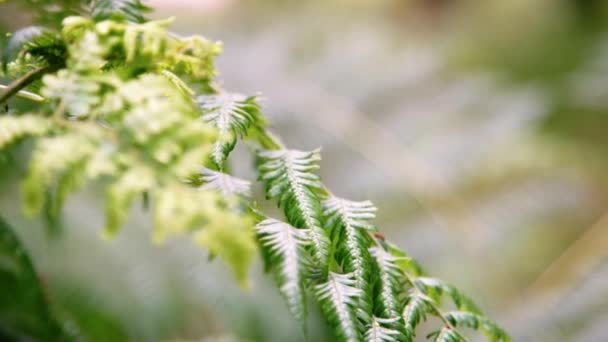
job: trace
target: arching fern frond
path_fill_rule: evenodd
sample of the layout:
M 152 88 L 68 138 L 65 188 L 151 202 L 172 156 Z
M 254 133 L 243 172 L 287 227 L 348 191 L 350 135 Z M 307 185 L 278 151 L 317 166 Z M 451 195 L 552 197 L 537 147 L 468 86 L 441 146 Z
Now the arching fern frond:
M 456 327 L 465 327 L 477 330 L 481 330 L 487 336 L 488 340 L 498 342 L 511 342 L 510 338 L 503 329 L 502 329 L 493 322 L 482 316 L 473 313 L 460 311 L 452 311 L 445 313 L 446 319 L 453 325 Z
M 432 300 L 432 299 L 418 291 L 411 289 L 407 295 L 406 299 L 407 301 L 405 306 L 402 312 L 402 316 L 405 328 L 406 338 L 407 341 L 412 341 L 415 336 L 416 328 L 420 322 L 426 320 L 426 314 L 430 309 L 429 304 Z
M 306 315 L 306 304 L 304 288 L 304 278 L 306 273 L 307 259 L 305 247 L 310 244 L 308 230 L 298 229 L 286 223 L 273 219 L 267 219 L 257 224 L 256 228 L 263 251 L 266 251 L 267 259 L 267 264 L 274 274 L 281 293 L 285 299 L 289 310 L 294 317 L 299 320 L 303 320 Z
M 106 221 L 103 235 L 107 238 L 113 237 L 122 225 L 130 210 L 131 204 L 134 197 L 152 189 L 156 183 L 153 172 L 146 167 L 133 167 L 123 173 L 122 175 L 118 176 L 115 182 L 106 189 L 106 198 L 105 217 Z
M 220 170 L 223 169 L 223 164 L 234 147 L 239 136 L 241 137 L 247 134 L 249 127 L 257 121 L 259 116 L 259 108 L 255 101 L 255 97 L 232 93 L 219 93 L 221 94 L 198 96 L 197 101 L 203 113 L 203 120 L 218 129 L 219 135 L 219 139 L 214 145 L 212 155 L 213 161 Z
M 141 0 L 93 0 L 90 10 L 91 16 L 94 20 L 99 21 L 109 19 L 124 20 L 135 23 L 142 23 L 146 21 L 145 14 L 151 11 L 151 8 L 143 4 Z
M 1 149 L 23 138 L 30 136 L 38 136 L 43 134 L 51 128 L 52 126 L 48 119 L 32 114 L 26 114 L 18 117 L 10 116 L 6 116 L 0 117 L 0 149 Z
M 438 342 L 467 342 L 468 340 L 463 336 L 453 329 L 445 327 L 440 330 L 436 331 L 432 333 L 427 336 L 429 338 L 434 337 L 433 341 Z
M 76 134 L 71 134 L 48 138 L 40 139 L 37 143 L 31 159 L 30 165 L 27 176 L 22 184 L 22 190 L 24 194 L 24 200 L 25 212 L 30 215 L 36 215 L 40 213 L 45 203 L 47 191 L 52 187 L 61 182 L 62 177 L 66 176 L 74 178 L 78 178 L 85 173 L 85 168 L 83 167 L 96 150 L 95 141 Z M 76 189 L 76 185 L 81 182 L 71 183 L 72 186 L 65 186 L 60 189 L 64 191 L 72 191 Z M 64 197 L 65 193 L 60 193 L 59 196 Z
M 370 222 L 375 216 L 376 209 L 370 201 L 354 202 L 333 196 L 322 202 L 326 227 L 332 230 L 332 240 L 336 242 L 335 258 L 346 272 L 352 272 L 355 280 L 355 286 L 362 291 L 357 312 L 358 317 L 362 320 L 359 329 L 364 329 L 371 319 L 373 306 L 373 290 L 371 282 L 372 274 L 372 263 L 369 251 L 372 242 L 367 230 L 376 230 Z
M 53 65 L 57 68 L 62 67 L 65 63 L 66 53 L 67 49 L 65 44 L 58 34 L 43 27 L 37 26 L 30 26 L 19 30 L 12 34 L 7 43 L 3 48 L 2 59 L 2 67 L 5 72 L 9 63 L 19 57 L 24 57 L 28 55 L 33 58 L 37 58 L 41 61 L 49 65 Z
M 466 311 L 468 312 L 480 314 L 480 310 L 474 302 L 455 287 L 443 281 L 436 278 L 426 277 L 420 276 L 422 277 L 416 277 L 414 281 L 416 282 L 418 287 L 424 289 L 427 294 L 432 297 L 435 301 L 440 302 L 442 294 L 447 294 L 452 300 L 457 309 Z
M 166 30 L 172 20 L 146 21 L 143 15 L 147 10 L 140 0 L 25 0 L 37 11 L 55 21 L 55 14 L 65 16 L 60 36 L 48 29 L 30 28 L 14 35 L 3 58 L 3 64 L 9 64 L 8 76 L 23 75 L 0 95 L 4 101 L 44 74 L 40 87 L 43 98 L 35 114 L 15 112 L 17 116 L 0 118 L 0 149 L 28 136 L 39 137 L 22 188 L 26 213 L 37 213 L 46 208 L 51 217 L 57 217 L 67 194 L 76 190 L 86 180 L 103 177 L 106 182 L 106 237 L 111 237 L 127 218 L 132 200 L 146 194 L 154 220 L 153 238 L 159 242 L 172 235 L 188 235 L 230 266 L 241 285 L 247 286 L 247 273 L 258 242 L 268 270 L 272 271 L 290 312 L 300 321 L 306 317 L 306 292 L 312 291 L 338 339 L 346 341 L 411 341 L 420 322 L 432 314 L 441 320 L 443 328 L 429 336 L 438 341 L 464 341 L 458 327 L 470 327 L 485 331 L 489 340 L 508 341 L 506 334 L 482 315 L 474 303 L 453 286 L 425 275 L 414 260 L 384 239 L 371 222 L 376 210 L 369 201 L 355 202 L 335 197 L 325 188 L 316 172 L 320 158 L 319 150 L 301 151 L 288 149 L 267 129 L 256 98 L 227 92 L 218 93 L 213 78 L 216 74 L 214 59 L 221 51 L 222 45 L 199 36 L 181 37 Z M 265 183 L 266 198 L 276 199 L 286 218 L 287 223 L 266 217 L 249 198 L 250 184 L 226 173 L 227 159 L 238 140 L 250 138 L 263 150 L 257 153 L 258 179 Z M 444 314 L 440 304 L 444 294 L 450 297 L 458 310 Z M 254 218 L 262 221 L 254 228 Z
M 226 198 L 233 196 L 240 196 L 249 197 L 251 194 L 251 184 L 250 182 L 230 175 L 225 173 L 219 172 L 206 168 L 201 168 L 200 173 L 200 181 L 202 182 L 201 189 L 208 190 L 215 190 L 222 194 Z
M 345 274 L 341 274 L 330 272 L 328 276 L 327 282 L 315 285 L 315 293 L 320 303 L 326 318 L 332 326 L 337 337 L 342 341 L 361 341 L 360 331 L 358 329 L 355 311 L 359 301 L 362 291 L 355 287 L 355 281 L 352 273 Z
M 403 283 L 401 271 L 396 263 L 397 258 L 380 247 L 372 247 L 369 251 L 373 258 L 378 271 L 376 286 L 376 305 L 375 312 L 382 318 L 389 318 L 400 317 L 401 308 L 399 298 L 399 293 Z M 400 325 L 399 321 L 396 325 Z
M 374 316 L 368 329 L 365 334 L 365 342 L 395 342 L 399 340 L 400 332 L 391 328 L 396 322 L 398 318 L 392 318 L 388 319 L 384 318 L 379 318 Z
M 319 192 L 322 187 L 319 176 L 312 172 L 319 168 L 317 163 L 320 159 L 319 150 L 314 150 L 309 152 L 294 150 L 277 150 L 275 151 L 263 151 L 258 153 L 259 170 L 260 174 L 259 179 L 265 182 L 266 196 L 270 198 L 277 198 L 279 207 L 283 209 L 288 221 L 295 227 L 309 229 L 312 243 L 311 248 L 316 267 L 321 268 L 322 274 L 327 267 L 330 243 L 326 232 L 321 226 L 321 207 L 319 199 Z

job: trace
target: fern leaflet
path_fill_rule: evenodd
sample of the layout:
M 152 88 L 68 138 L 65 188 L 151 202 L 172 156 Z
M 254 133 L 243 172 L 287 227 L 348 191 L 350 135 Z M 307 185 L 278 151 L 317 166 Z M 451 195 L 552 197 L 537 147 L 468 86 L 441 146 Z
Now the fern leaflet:
M 330 272 L 326 283 L 318 284 L 315 287 L 315 292 L 327 319 L 333 327 L 338 338 L 343 341 L 360 341 L 360 333 L 357 326 L 356 316 L 354 310 L 358 303 L 358 299 L 361 295 L 362 291 L 355 287 L 355 281 L 352 273 L 346 274 L 341 274 Z
M 309 237 L 308 230 L 298 229 L 287 224 L 274 219 L 267 219 L 257 224 L 256 229 L 260 237 L 259 239 L 263 248 L 267 251 L 268 260 L 267 261 L 274 273 L 280 290 L 286 301 L 291 314 L 298 320 L 303 320 L 306 315 L 306 305 L 304 287 L 304 278 L 306 266 L 306 253 L 304 249 L 309 243 Z
M 461 311 L 452 311 L 445 314 L 446 319 L 454 326 L 461 326 L 483 331 L 490 341 L 503 342 L 509 342 L 510 339 L 506 332 L 488 319 L 482 316 L 473 313 Z
M 214 145 L 212 154 L 212 158 L 216 165 L 221 170 L 225 161 L 237 142 L 237 136 L 242 136 L 246 135 L 249 127 L 257 120 L 259 108 L 255 102 L 255 97 L 248 97 L 240 94 L 222 93 L 221 94 L 200 96 L 196 99 L 203 113 L 203 120 L 216 128 L 220 135 L 218 140 Z
M 322 202 L 326 226 L 332 230 L 332 240 L 336 242 L 336 248 L 335 257 L 337 261 L 343 268 L 345 272 L 352 272 L 355 280 L 355 286 L 362 290 L 357 314 L 362 321 L 361 328 L 368 324 L 371 318 L 373 305 L 373 290 L 371 286 L 372 270 L 371 257 L 368 251 L 372 242 L 366 230 L 375 230 L 369 221 L 374 218 L 376 209 L 369 201 L 355 202 L 333 196 Z
M 307 152 L 295 150 L 279 150 L 275 151 L 263 151 L 258 153 L 259 163 L 260 179 L 266 183 L 266 193 L 268 198 L 277 198 L 279 207 L 283 209 L 289 223 L 296 227 L 309 229 L 312 243 L 312 252 L 316 267 L 321 267 L 322 274 L 327 267 L 329 252 L 329 239 L 326 232 L 321 226 L 321 207 L 319 199 L 319 192 L 322 187 L 319 176 L 311 172 L 319 168 L 317 163 L 320 159 L 319 150 Z
M 400 337 L 400 332 L 391 328 L 396 322 L 398 318 L 379 318 L 374 316 L 368 329 L 365 335 L 365 341 L 370 342 L 393 342 L 398 341 L 399 335 Z

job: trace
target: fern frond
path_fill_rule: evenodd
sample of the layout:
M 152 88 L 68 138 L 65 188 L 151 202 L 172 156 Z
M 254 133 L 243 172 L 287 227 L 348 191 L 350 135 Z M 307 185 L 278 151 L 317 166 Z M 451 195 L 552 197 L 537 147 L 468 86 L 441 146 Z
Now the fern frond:
M 407 341 L 412 341 L 415 335 L 417 325 L 422 321 L 426 320 L 426 315 L 429 310 L 428 302 L 432 302 L 432 299 L 416 290 L 412 289 L 408 294 L 406 304 L 402 312 L 402 316 L 405 328 L 406 337 Z
M 68 134 L 60 136 L 40 139 L 37 143 L 31 159 L 30 165 L 27 176 L 22 183 L 22 190 L 24 194 L 24 206 L 25 212 L 29 215 L 37 215 L 41 210 L 45 202 L 46 194 L 50 187 L 54 186 L 63 176 L 78 177 L 78 174 L 84 174 L 86 169 L 81 166 L 88 161 L 88 160 L 95 151 L 96 147 L 94 143 L 85 137 L 74 134 Z M 70 186 L 60 187 L 64 191 L 75 190 L 75 183 Z M 66 194 L 60 194 L 61 197 Z
M 177 89 L 185 96 L 191 96 L 195 93 L 185 82 L 172 72 L 168 70 L 164 69 L 160 71 L 161 75 L 162 75 L 168 79 L 175 87 Z
M 267 219 L 257 224 L 256 229 L 259 235 L 259 239 L 263 249 L 267 252 L 268 259 L 267 261 L 269 268 L 273 271 L 281 293 L 285 298 L 289 310 L 294 317 L 299 320 L 303 320 L 306 315 L 306 305 L 304 287 L 304 279 L 306 267 L 306 254 L 305 247 L 310 244 L 309 235 L 309 230 L 298 229 L 286 223 L 273 219 Z
M 246 135 L 249 127 L 257 121 L 259 114 L 259 108 L 255 101 L 255 97 L 249 97 L 241 94 L 225 93 L 219 94 L 198 96 L 197 101 L 203 113 L 203 120 L 218 129 L 219 135 L 219 139 L 214 145 L 212 155 L 213 161 L 220 170 L 223 170 L 223 165 L 229 154 L 233 149 L 237 141 L 237 137 L 241 137 Z
M 237 281 L 242 288 L 249 288 L 249 280 L 248 273 L 257 249 L 252 217 L 226 210 L 222 210 L 223 206 L 221 199 L 205 196 L 211 199 L 214 203 L 206 203 L 203 201 L 198 201 L 205 209 L 198 211 L 204 213 L 204 219 L 203 226 L 194 233 L 194 241 L 198 244 L 207 248 L 212 255 L 217 256 L 225 262 L 232 270 Z M 200 191 L 194 198 L 200 197 Z
M 151 8 L 145 5 L 139 0 L 98 0 L 91 2 L 93 3 L 90 9 L 91 16 L 94 20 L 99 21 L 110 19 L 119 20 L 124 20 L 135 23 L 143 23 L 147 20 L 144 16 L 145 13 L 151 12 Z
M 373 258 L 378 269 L 377 284 L 376 283 L 377 290 L 376 299 L 378 314 L 383 318 L 387 318 L 400 317 L 400 313 L 399 290 L 402 286 L 402 274 L 400 268 L 396 263 L 398 259 L 380 247 L 372 247 L 369 251 Z
M 167 56 L 167 62 L 171 67 L 174 72 L 180 75 L 187 75 L 189 80 L 191 80 L 194 84 L 203 86 L 199 90 L 204 93 L 213 92 L 212 79 L 216 74 L 214 60 L 222 51 L 222 43 L 210 41 L 200 36 L 191 36 L 178 39 L 170 51 L 174 52 Z
M 140 24 L 130 25 L 125 25 L 124 30 L 123 43 L 127 62 L 133 62 L 136 58 L 140 60 L 161 59 L 165 57 L 169 43 L 169 37 L 166 28 L 173 20 L 170 19 L 166 20 L 161 20 L 151 21 Z
M 459 290 L 453 286 L 443 281 L 436 278 L 426 277 L 416 277 L 414 280 L 419 288 L 423 288 L 427 294 L 437 302 L 440 302 L 441 295 L 445 293 L 450 297 L 457 309 L 477 314 L 481 314 L 480 310 L 474 302 Z
M 327 283 L 318 284 L 314 287 L 316 295 L 321 305 L 321 307 L 327 319 L 333 327 L 336 335 L 342 341 L 360 341 L 360 333 L 355 313 L 362 291 L 355 287 L 355 281 L 352 273 L 344 274 L 329 272 Z
M 131 168 L 118 177 L 116 181 L 108 187 L 106 194 L 105 217 L 106 221 L 103 236 L 107 238 L 113 237 L 116 233 L 129 213 L 132 200 L 135 196 L 151 189 L 155 186 L 155 181 L 153 172 L 146 168 L 140 166 Z
M 43 117 L 32 114 L 26 114 L 18 117 L 10 116 L 6 116 L 0 117 L 0 150 L 13 143 L 14 143 L 20 139 L 30 136 L 38 136 L 47 132 L 52 126 L 49 120 Z
M 373 306 L 373 289 L 371 285 L 372 262 L 369 250 L 372 242 L 367 230 L 376 230 L 370 222 L 375 216 L 376 209 L 370 201 L 355 202 L 332 196 L 322 202 L 326 227 L 332 230 L 332 241 L 336 241 L 336 247 L 335 258 L 345 272 L 353 273 L 356 287 L 362 290 L 357 314 L 363 322 L 362 329 L 370 322 Z
M 3 48 L 2 59 L 2 69 L 6 72 L 8 63 L 20 56 L 24 56 L 28 54 L 35 58 L 39 58 L 50 65 L 57 65 L 61 66 L 65 64 L 66 45 L 61 39 L 58 34 L 42 27 L 36 26 L 29 26 L 13 33 L 6 44 Z
M 457 311 L 452 311 L 445 313 L 445 317 L 454 327 L 467 327 L 476 330 L 481 330 L 487 337 L 489 341 L 498 342 L 510 342 L 511 340 L 507 333 L 493 322 L 486 318 L 480 315 L 469 312 Z
M 230 175 L 225 173 L 219 172 L 206 168 L 201 168 L 200 173 L 200 180 L 203 184 L 200 189 L 207 190 L 215 190 L 222 194 L 224 197 L 228 198 L 232 196 L 240 196 L 249 197 L 251 194 L 251 184 L 250 182 Z
M 445 327 L 440 330 L 436 331 L 432 333 L 427 336 L 429 338 L 434 337 L 433 341 L 438 342 L 466 342 L 468 341 L 465 337 L 461 335 L 455 330 L 448 327 Z
M 399 340 L 400 332 L 389 327 L 393 325 L 397 322 L 397 318 L 379 318 L 374 316 L 368 329 L 365 334 L 365 342 L 395 342 Z
M 289 223 L 296 227 L 309 229 L 312 243 L 312 252 L 316 267 L 321 267 L 322 273 L 327 268 L 330 243 L 326 232 L 321 226 L 321 207 L 318 194 L 322 186 L 320 179 L 313 171 L 319 168 L 317 163 L 320 159 L 319 150 L 307 152 L 295 150 L 279 150 L 275 151 L 262 151 L 258 153 L 259 163 L 258 169 L 260 173 L 259 179 L 265 182 L 266 198 L 277 198 L 279 207 L 283 209 Z
M 65 115 L 76 118 L 83 118 L 94 114 L 92 109 L 99 105 L 101 101 L 100 92 L 103 86 L 99 83 L 100 79 L 85 77 L 64 69 L 53 75 L 46 75 L 43 79 L 44 86 L 42 89 L 42 95 L 51 101 L 55 101 L 62 104 L 60 108 L 65 110 Z

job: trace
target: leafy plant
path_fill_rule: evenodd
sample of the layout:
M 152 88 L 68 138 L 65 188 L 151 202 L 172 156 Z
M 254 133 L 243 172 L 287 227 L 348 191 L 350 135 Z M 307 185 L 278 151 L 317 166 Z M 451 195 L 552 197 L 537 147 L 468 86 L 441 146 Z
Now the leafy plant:
M 40 102 L 35 112 L 16 112 L 0 117 L 0 150 L 27 138 L 37 139 L 22 187 L 25 214 L 57 218 L 67 194 L 77 191 L 86 181 L 98 180 L 106 183 L 106 224 L 102 236 L 110 238 L 119 231 L 133 201 L 140 197 L 149 202 L 154 219 L 153 240 L 160 243 L 174 235 L 187 235 L 228 264 L 242 286 L 247 286 L 247 273 L 256 250 L 260 249 L 267 270 L 272 273 L 293 317 L 305 322 L 308 297 L 317 301 L 339 341 L 413 341 L 418 324 L 433 315 L 442 323 L 429 337 L 437 341 L 465 341 L 461 326 L 484 331 L 490 341 L 509 341 L 507 333 L 483 316 L 473 302 L 452 286 L 423 274 L 419 266 L 401 250 L 384 239 L 372 222 L 377 209 L 368 201 L 356 202 L 332 195 L 315 172 L 319 168 L 320 150 L 302 151 L 289 149 L 268 131 L 256 97 L 227 92 L 212 82 L 216 73 L 212 60 L 221 52 L 221 44 L 198 36 L 180 37 L 167 30 L 172 20 L 146 21 L 143 15 L 148 9 L 138 1 L 52 1 L 54 14 L 62 18 L 60 29 L 34 27 L 22 29 L 12 36 L 3 52 L 4 73 L 17 79 L 0 95 L 0 104 L 15 95 Z M 285 221 L 266 216 L 249 197 L 249 182 L 227 174 L 227 162 L 236 144 L 244 140 L 256 149 L 257 169 L 268 199 L 275 199 L 285 215 Z M 31 0 L 25 2 L 44 11 L 52 2 Z M 445 312 L 441 305 L 446 294 L 455 310 Z

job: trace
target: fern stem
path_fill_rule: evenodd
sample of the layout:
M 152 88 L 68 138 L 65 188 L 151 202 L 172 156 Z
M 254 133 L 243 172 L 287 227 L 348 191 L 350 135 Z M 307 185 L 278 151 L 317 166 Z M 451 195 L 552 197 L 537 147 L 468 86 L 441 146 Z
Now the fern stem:
M 12 83 L 5 87 L 5 91 L 0 95 L 0 103 L 3 103 L 11 97 L 16 94 L 22 94 L 20 96 L 31 100 L 40 102 L 44 100 L 41 96 L 40 99 L 30 96 L 35 94 L 27 92 L 21 90 L 44 75 L 44 74 L 55 71 L 57 67 L 49 65 L 46 65 L 30 71 L 21 77 L 12 82 Z
M 45 98 L 37 94 L 28 91 L 22 90 L 21 90 L 16 93 L 16 96 L 24 99 L 36 102 L 44 102 Z M 3 90 L 7 89 L 8 87 L 9 86 L 5 85 L 0 84 L 0 89 Z

